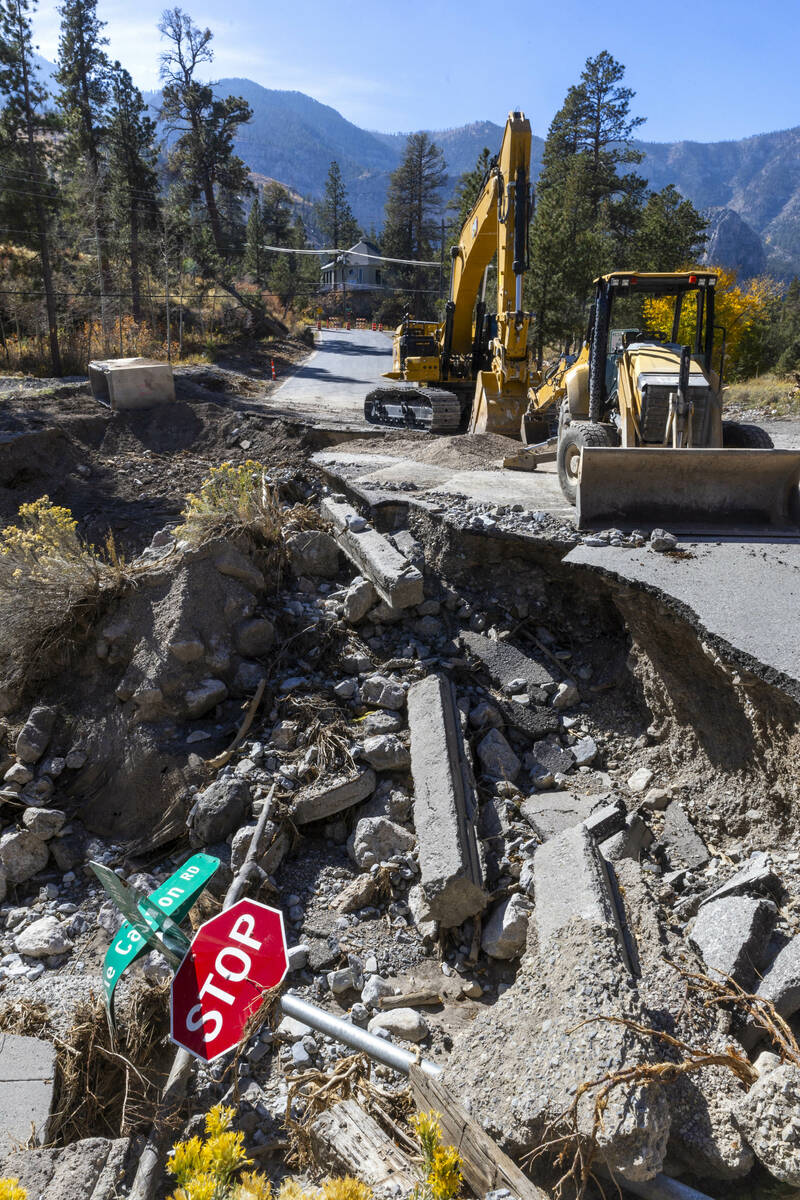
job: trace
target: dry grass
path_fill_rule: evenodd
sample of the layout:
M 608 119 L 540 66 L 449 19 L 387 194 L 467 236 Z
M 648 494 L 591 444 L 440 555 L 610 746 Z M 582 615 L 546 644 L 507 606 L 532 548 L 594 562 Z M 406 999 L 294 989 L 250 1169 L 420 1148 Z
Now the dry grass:
M 797 379 L 780 377 L 771 374 L 729 385 L 724 388 L 723 402 L 724 414 L 753 411 L 765 416 L 790 416 L 800 414 L 800 387 Z
M 89 1136 L 124 1137 L 148 1127 L 158 1095 L 159 1077 L 168 1033 L 168 1008 L 167 989 L 142 983 L 132 988 L 127 1004 L 118 1018 L 115 1036 L 110 1031 L 103 1002 L 91 996 L 75 1010 L 73 1021 L 65 1037 L 55 1034 L 46 1005 L 37 1002 L 17 1001 L 0 1008 L 0 1031 L 50 1039 L 56 1047 L 57 1059 L 54 1106 L 49 1128 L 49 1141 L 62 1146 Z
M 47 496 L 20 507 L 17 522 L 0 531 L 0 622 L 5 633 L 0 648 L 0 677 L 12 691 L 22 690 L 67 665 L 76 646 L 80 644 L 108 604 L 132 581 L 132 574 L 117 550 L 111 535 L 102 551 L 82 543 L 76 532 L 77 524 L 68 509 L 53 506 Z

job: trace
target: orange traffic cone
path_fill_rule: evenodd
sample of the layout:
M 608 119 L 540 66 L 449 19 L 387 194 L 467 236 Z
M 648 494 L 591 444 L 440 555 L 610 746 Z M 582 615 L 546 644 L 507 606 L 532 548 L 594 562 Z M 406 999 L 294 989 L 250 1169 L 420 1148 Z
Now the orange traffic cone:
M 274 359 L 271 359 L 271 370 L 272 380 L 275 381 L 277 377 L 276 374 L 276 370 L 275 366 Z

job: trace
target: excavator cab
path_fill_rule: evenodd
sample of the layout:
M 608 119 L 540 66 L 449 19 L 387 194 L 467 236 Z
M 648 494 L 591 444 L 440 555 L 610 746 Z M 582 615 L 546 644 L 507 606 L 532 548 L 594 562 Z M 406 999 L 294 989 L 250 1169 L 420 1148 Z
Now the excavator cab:
M 724 331 L 715 365 L 715 274 L 701 270 L 679 273 L 613 272 L 596 280 L 586 341 L 578 361 L 564 374 L 557 457 L 559 480 L 564 494 L 576 507 L 579 527 L 633 526 L 667 522 L 678 528 L 746 527 L 797 529 L 800 455 L 792 451 L 775 451 L 767 434 L 758 427 L 722 421 L 721 383 L 724 355 Z M 646 299 L 669 297 L 667 329 L 651 327 Z M 612 327 L 612 315 L 621 311 L 632 323 Z

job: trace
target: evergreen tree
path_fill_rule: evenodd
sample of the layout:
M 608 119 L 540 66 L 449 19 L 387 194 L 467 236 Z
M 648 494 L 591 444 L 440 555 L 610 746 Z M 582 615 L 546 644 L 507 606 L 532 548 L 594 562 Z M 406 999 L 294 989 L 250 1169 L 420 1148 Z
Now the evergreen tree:
M 54 123 L 53 116 L 44 110 L 47 93 L 37 76 L 33 61 L 31 18 L 35 7 L 31 0 L 0 0 L 0 95 L 4 99 L 0 113 L 0 210 L 10 221 L 9 228 L 26 231 L 19 236 L 38 251 L 48 324 L 51 367 L 55 377 L 62 373 L 58 333 L 58 324 L 51 256 L 51 226 L 55 192 L 48 174 L 46 153 Z M 2 180 L 8 180 L 8 188 L 4 189 Z
M 350 208 L 347 192 L 338 163 L 334 160 L 330 165 L 323 198 L 315 207 L 316 221 L 325 244 L 333 249 L 344 250 L 349 248 L 358 241 L 361 235 L 359 228 Z
M 264 267 L 265 255 L 262 248 L 265 241 L 262 223 L 260 189 L 253 198 L 248 216 L 244 265 L 246 271 L 254 280 L 260 286 L 264 280 Z
M 108 125 L 109 186 L 110 203 L 117 230 L 125 235 L 121 238 L 121 249 L 127 258 L 131 297 L 131 308 L 134 321 L 141 322 L 141 230 L 153 226 L 159 210 L 158 181 L 155 168 L 157 155 L 154 145 L 155 123 L 149 116 L 140 91 L 135 86 L 128 71 L 115 61 L 112 71 L 112 104 Z
M 385 210 L 383 248 L 388 257 L 428 261 L 432 257 L 434 244 L 439 241 L 439 216 L 441 209 L 441 190 L 447 179 L 445 160 L 442 151 L 425 132 L 409 135 L 402 163 L 391 175 Z M 426 290 L 429 275 L 424 268 L 399 265 L 391 273 L 404 291 L 419 294 Z
M 104 48 L 108 40 L 101 35 L 104 25 L 97 17 L 96 0 L 66 0 L 59 10 L 61 18 L 57 79 L 60 89 L 57 100 L 63 114 L 64 140 L 62 147 L 63 161 L 72 174 L 74 198 L 77 212 L 88 209 L 96 249 L 103 329 L 107 335 L 107 296 L 112 287 L 108 258 L 106 196 L 107 180 L 103 156 L 107 131 L 110 65 Z
M 586 61 L 579 83 L 570 88 L 547 133 L 532 230 L 532 268 L 526 287 L 527 300 L 536 317 L 537 360 L 541 362 L 545 348 L 579 338 L 585 323 L 584 312 L 593 277 L 623 262 L 631 253 L 638 226 L 647 181 L 625 168 L 639 162 L 643 155 L 631 145 L 632 135 L 642 120 L 629 114 L 633 91 L 621 85 L 625 68 L 605 51 Z
M 671 183 L 658 192 L 649 192 L 633 240 L 632 265 L 640 271 L 674 271 L 689 265 L 701 255 L 705 241 L 706 221 L 689 200 L 684 199 Z
M 478 199 L 488 174 L 492 161 L 492 157 L 488 148 L 484 147 L 481 151 L 472 170 L 464 172 L 457 182 L 453 197 L 448 206 L 453 215 L 451 227 L 451 237 L 454 242 L 459 239 L 461 230 L 468 216 Z

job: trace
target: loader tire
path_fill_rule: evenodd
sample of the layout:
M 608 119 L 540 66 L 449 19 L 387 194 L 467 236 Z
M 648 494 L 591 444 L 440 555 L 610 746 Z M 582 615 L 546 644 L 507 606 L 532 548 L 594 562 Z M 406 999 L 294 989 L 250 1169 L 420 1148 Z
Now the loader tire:
M 750 424 L 745 424 L 732 421 L 724 421 L 722 425 L 722 432 L 723 448 L 771 449 L 775 447 L 769 434 L 760 427 Z
M 607 447 L 617 445 L 617 438 L 613 426 L 589 422 L 572 422 L 561 430 L 557 451 L 557 465 L 559 482 L 565 497 L 571 505 L 576 505 L 580 452 L 583 447 Z

